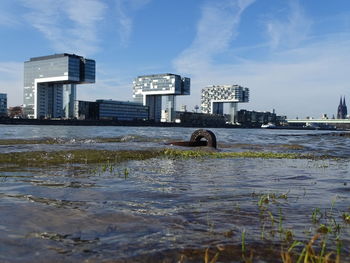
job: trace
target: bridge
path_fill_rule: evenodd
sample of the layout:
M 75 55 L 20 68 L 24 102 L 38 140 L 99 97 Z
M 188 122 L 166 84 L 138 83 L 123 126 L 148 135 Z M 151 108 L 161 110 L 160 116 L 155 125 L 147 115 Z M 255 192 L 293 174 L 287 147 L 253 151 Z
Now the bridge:
M 289 119 L 285 120 L 287 121 L 289 125 L 294 125 L 299 126 L 304 125 L 308 126 L 317 125 L 323 126 L 327 125 L 334 126 L 337 128 L 348 129 L 350 129 L 350 119 L 315 119 L 310 118 L 306 119 Z

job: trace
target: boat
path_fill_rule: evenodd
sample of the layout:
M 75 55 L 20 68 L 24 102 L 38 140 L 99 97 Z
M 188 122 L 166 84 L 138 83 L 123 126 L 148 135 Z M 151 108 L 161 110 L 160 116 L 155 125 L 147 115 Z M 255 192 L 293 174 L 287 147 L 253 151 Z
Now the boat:
M 270 129 L 276 128 L 276 125 L 272 123 L 266 123 L 268 124 L 263 124 L 262 123 L 261 128 Z

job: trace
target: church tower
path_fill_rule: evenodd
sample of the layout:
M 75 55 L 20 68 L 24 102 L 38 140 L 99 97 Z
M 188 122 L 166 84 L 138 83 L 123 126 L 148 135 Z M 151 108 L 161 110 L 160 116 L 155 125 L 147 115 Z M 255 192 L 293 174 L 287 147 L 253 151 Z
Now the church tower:
M 342 97 L 340 97 L 340 102 L 338 106 L 337 113 L 337 119 L 343 119 L 343 106 Z
M 348 112 L 347 114 L 347 108 L 345 100 L 345 96 L 344 95 L 343 102 L 343 116 L 345 120 L 347 117 Z
M 347 108 L 345 100 L 345 95 L 342 99 L 342 95 L 340 98 L 340 102 L 337 110 L 337 119 L 346 119 L 347 115 Z

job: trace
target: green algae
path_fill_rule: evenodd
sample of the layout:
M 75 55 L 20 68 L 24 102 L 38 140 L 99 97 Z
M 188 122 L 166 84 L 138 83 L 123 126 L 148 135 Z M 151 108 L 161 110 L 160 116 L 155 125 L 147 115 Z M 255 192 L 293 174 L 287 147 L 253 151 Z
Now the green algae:
M 92 138 L 78 139 L 56 138 L 52 138 L 30 139 L 0 139 L 0 145 L 18 145 L 45 144 L 50 145 L 70 143 L 78 142 L 82 142 L 101 143 L 118 143 L 131 141 L 142 142 L 146 142 L 150 141 L 159 142 L 163 140 L 159 139 L 151 139 L 147 137 L 138 136 L 134 135 L 136 136 L 113 137 L 106 137 Z
M 0 141 L 0 145 L 18 145 L 39 144 L 57 144 L 61 143 L 58 139 L 50 138 L 46 139 L 1 139 Z
M 173 149 L 167 149 L 163 151 L 164 155 L 169 157 L 192 158 L 204 157 L 215 158 L 250 158 L 273 159 L 307 159 L 316 158 L 315 156 L 303 154 L 293 153 L 288 153 L 266 152 L 253 151 L 235 152 L 226 152 L 204 151 L 199 151 L 193 150 L 185 151 Z
M 74 150 L 54 151 L 50 152 L 42 151 L 24 152 L 6 153 L 0 154 L 0 164 L 7 165 L 11 164 L 20 166 L 37 167 L 43 167 L 52 165 L 69 164 L 78 164 L 101 163 L 118 163 L 131 160 L 143 160 L 153 158 L 207 158 L 250 158 L 273 159 L 318 159 L 314 156 L 295 153 L 257 152 L 259 151 L 229 152 L 224 152 L 197 150 L 159 149 L 161 150 L 118 150 L 114 151 L 110 150 L 92 150 L 80 149 L 78 150 Z
M 117 163 L 130 160 L 142 160 L 157 157 L 159 156 L 159 152 L 150 150 L 146 151 L 118 151 L 96 150 L 71 150 L 47 152 L 43 151 L 23 152 L 10 153 L 0 154 L 0 164 L 10 164 L 22 166 L 35 167 L 43 167 L 52 165 L 69 164 L 82 164 L 99 163 L 112 162 Z

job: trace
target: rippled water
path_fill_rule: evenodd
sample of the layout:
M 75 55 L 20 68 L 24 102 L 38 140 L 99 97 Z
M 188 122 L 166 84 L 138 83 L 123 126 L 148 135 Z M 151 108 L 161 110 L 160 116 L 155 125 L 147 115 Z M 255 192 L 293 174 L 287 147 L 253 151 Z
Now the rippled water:
M 64 163 L 43 168 L 26 165 L 11 166 L 7 164 L 0 165 L 0 262 L 48 262 L 52 261 L 87 262 L 111 261 L 120 262 L 203 262 L 206 248 L 210 248 L 211 256 L 220 251 L 218 261 L 230 262 L 241 260 L 242 232 L 248 248 L 254 252 L 260 262 L 281 262 L 280 255 L 281 247 L 289 247 L 293 240 L 307 242 L 320 231 L 322 224 L 329 230 L 318 239 L 327 238 L 329 250 L 336 251 L 337 239 L 342 241 L 342 259 L 347 262 L 350 251 L 350 224 L 344 218 L 350 211 L 350 137 L 338 136 L 334 133 L 314 131 L 263 130 L 257 129 L 210 129 L 216 134 L 219 146 L 218 151 L 227 152 L 256 151 L 307 154 L 320 157 L 315 159 L 203 158 L 155 158 L 143 160 L 132 160 L 119 163 L 89 163 L 84 164 Z M 74 150 L 78 149 L 97 150 L 148 150 L 168 148 L 184 149 L 183 147 L 168 145 L 171 141 L 189 140 L 194 128 L 113 127 L 35 126 L 6 126 L 0 126 L 0 155 L 21 152 Z

